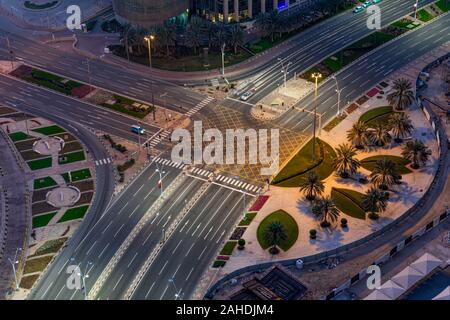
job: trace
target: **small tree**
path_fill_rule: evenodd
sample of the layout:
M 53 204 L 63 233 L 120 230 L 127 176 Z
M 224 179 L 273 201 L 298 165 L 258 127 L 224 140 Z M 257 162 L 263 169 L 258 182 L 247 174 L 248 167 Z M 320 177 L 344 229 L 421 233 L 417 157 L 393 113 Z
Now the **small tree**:
M 370 175 L 371 182 L 378 188 L 385 190 L 387 190 L 389 186 L 393 185 L 399 182 L 401 178 L 397 171 L 396 164 L 388 158 L 384 157 L 383 159 L 377 161 L 375 167 Z
M 431 155 L 431 150 L 424 145 L 422 141 L 416 139 L 413 141 L 408 141 L 404 147 L 402 151 L 402 156 L 407 160 L 412 161 L 412 167 L 417 170 L 421 165 L 425 165 L 429 159 Z
M 321 227 L 329 227 L 331 224 L 331 222 L 335 222 L 338 218 L 340 214 L 340 212 L 331 198 L 327 196 L 323 198 L 315 200 L 315 201 L 312 207 L 312 211 L 317 217 L 321 222 Z
M 245 247 L 246 242 L 245 239 L 241 238 L 238 241 L 238 250 L 243 250 Z
M 264 240 L 271 248 L 270 250 L 271 254 L 277 254 L 279 251 L 277 247 L 280 243 L 281 242 L 287 240 L 287 234 L 285 229 L 282 223 L 278 221 L 272 221 L 268 226 L 263 235 L 264 239 Z
M 362 198 L 362 205 L 365 210 L 369 212 L 369 218 L 374 219 L 378 219 L 378 212 L 384 212 L 387 206 L 387 200 L 386 193 L 376 188 L 371 187 Z
M 342 178 L 347 178 L 351 174 L 355 174 L 360 166 L 359 160 L 355 159 L 356 153 L 356 148 L 348 144 L 340 144 L 336 150 L 337 157 L 334 161 L 334 169 L 339 173 Z
M 395 137 L 395 141 L 398 142 L 402 142 L 402 138 L 403 138 L 412 132 L 414 128 L 410 119 L 405 113 L 393 113 L 389 118 L 389 125 L 392 129 L 392 131 Z
M 357 121 L 359 122 L 354 123 L 351 129 L 347 131 L 347 137 L 348 141 L 352 143 L 356 148 L 361 149 L 362 149 L 368 146 L 371 140 L 371 133 L 368 129 L 368 127 L 366 123 L 362 121 Z
M 403 110 L 412 104 L 414 100 L 414 94 L 412 90 L 412 82 L 407 79 L 402 78 L 395 80 L 392 87 L 392 91 L 387 97 L 388 102 L 397 110 Z
M 325 188 L 323 183 L 315 171 L 310 171 L 307 177 L 302 179 L 300 183 L 300 191 L 306 194 L 306 198 L 311 201 L 315 199 L 315 197 L 322 194 Z

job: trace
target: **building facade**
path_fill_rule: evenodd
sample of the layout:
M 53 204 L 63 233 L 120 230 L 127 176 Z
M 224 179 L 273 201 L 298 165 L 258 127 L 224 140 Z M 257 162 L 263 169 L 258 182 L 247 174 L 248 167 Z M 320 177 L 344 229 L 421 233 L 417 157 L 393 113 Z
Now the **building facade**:
M 150 28 L 163 23 L 170 18 L 176 17 L 188 10 L 190 6 L 190 0 L 113 0 L 113 6 L 117 20 L 122 23 L 127 22 L 133 25 L 137 25 L 146 28 Z
M 275 9 L 281 11 L 290 10 L 307 7 L 316 0 L 193 0 L 192 4 L 192 11 L 198 15 L 213 21 L 228 22 L 239 22 L 252 19 L 261 13 L 269 12 Z

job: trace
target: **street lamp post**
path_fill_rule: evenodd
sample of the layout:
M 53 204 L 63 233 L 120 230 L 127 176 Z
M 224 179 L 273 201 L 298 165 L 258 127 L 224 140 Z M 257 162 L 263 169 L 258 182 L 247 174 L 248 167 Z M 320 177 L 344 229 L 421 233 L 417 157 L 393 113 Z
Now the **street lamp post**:
M 160 178 L 158 184 L 161 191 L 161 196 L 162 198 L 163 190 L 163 175 L 165 174 L 165 170 L 164 172 L 161 166 L 161 169 L 159 168 L 156 169 L 155 172 L 158 173 Z
M 14 67 L 14 52 L 11 48 L 10 39 L 9 41 L 9 36 L 6 36 L 6 40 L 8 49 L 10 55 L 11 63 L 11 71 L 13 71 Z
M 319 79 L 323 76 L 319 73 L 313 73 L 311 77 L 315 79 L 315 85 L 314 104 L 314 111 L 313 130 L 313 139 L 312 158 L 313 163 L 316 159 L 315 156 L 316 136 L 316 128 L 317 108 L 317 99 L 318 83 L 318 79 Z
M 336 86 L 335 92 L 337 93 L 337 116 L 339 116 L 341 112 L 340 111 L 340 100 L 342 89 L 339 88 L 338 82 L 336 76 L 331 77 L 335 80 Z
M 224 78 L 225 74 L 225 67 L 224 62 L 225 64 L 225 57 L 224 59 L 225 53 L 226 44 L 224 42 L 221 48 L 221 52 L 222 64 L 222 75 Z
M 149 62 L 149 67 L 152 68 L 152 58 L 151 47 L 151 43 L 155 38 L 155 36 L 153 35 L 149 35 L 144 38 L 147 42 L 148 46 Z
M 287 79 L 288 69 L 292 64 L 292 62 L 288 62 L 288 63 L 285 67 L 284 62 L 281 58 L 278 58 L 278 62 L 279 60 L 282 67 L 282 72 L 284 76 L 284 88 L 286 88 L 287 84 Z
M 88 294 L 86 284 L 86 279 L 89 278 L 88 269 L 94 264 L 90 261 L 88 261 L 85 268 L 84 272 L 82 272 L 80 267 L 78 267 L 79 273 L 77 273 L 77 276 L 81 278 L 82 282 L 82 288 L 85 301 L 86 300 L 88 300 Z M 73 262 L 76 260 L 73 258 L 69 259 Z
M 175 279 L 174 278 L 170 278 L 169 280 L 170 284 L 171 282 L 174 288 L 176 293 L 175 294 L 175 300 L 177 300 L 182 299 L 183 293 L 182 294 L 182 290 L 180 287 L 179 291 L 175 283 Z
M 416 3 L 414 5 L 414 20 L 417 20 L 417 14 L 418 4 L 418 0 L 416 0 Z
M 8 260 L 10 263 L 12 267 L 14 275 L 15 283 L 15 287 L 17 291 L 19 288 L 19 284 L 18 280 L 17 275 L 16 265 L 19 264 L 19 260 L 17 260 L 17 256 L 20 251 L 21 253 L 21 248 L 16 248 L 16 250 L 15 255 L 13 260 L 10 259 L 12 258 L 8 258 Z

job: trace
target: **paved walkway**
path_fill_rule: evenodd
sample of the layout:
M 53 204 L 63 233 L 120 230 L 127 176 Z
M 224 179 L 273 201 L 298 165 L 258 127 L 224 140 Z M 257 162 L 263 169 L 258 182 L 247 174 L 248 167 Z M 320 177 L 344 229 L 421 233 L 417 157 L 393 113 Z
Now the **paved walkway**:
M 6 233 L 4 239 L 4 249 L 0 255 L 0 300 L 4 299 L 7 292 L 13 283 L 14 277 L 11 264 L 9 263 L 8 258 L 13 259 L 16 253 L 16 248 L 23 248 L 24 244 L 24 240 L 28 238 L 27 227 L 29 223 L 27 215 L 26 190 L 26 181 L 25 176 L 17 164 L 12 152 L 4 135 L 0 133 L 0 167 L 3 174 L 0 178 L 0 192 L 6 191 L 1 198 L 4 210 L 1 210 L 0 215 L 7 215 L 7 224 L 5 229 Z

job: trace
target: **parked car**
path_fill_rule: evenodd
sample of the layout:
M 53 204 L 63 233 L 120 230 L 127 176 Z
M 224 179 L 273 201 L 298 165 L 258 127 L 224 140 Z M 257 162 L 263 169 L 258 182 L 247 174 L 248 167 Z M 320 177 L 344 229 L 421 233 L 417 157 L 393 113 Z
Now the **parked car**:
M 365 3 L 364 1 L 363 7 L 366 8 L 372 5 L 374 3 L 371 1 L 366 1 Z
M 243 101 L 247 101 L 253 94 L 253 93 L 248 91 L 241 95 L 240 99 Z
M 353 13 L 355 13 L 355 14 L 363 11 L 364 9 L 364 7 L 362 6 L 358 6 L 354 8 Z

